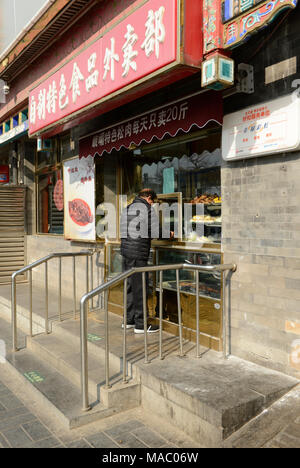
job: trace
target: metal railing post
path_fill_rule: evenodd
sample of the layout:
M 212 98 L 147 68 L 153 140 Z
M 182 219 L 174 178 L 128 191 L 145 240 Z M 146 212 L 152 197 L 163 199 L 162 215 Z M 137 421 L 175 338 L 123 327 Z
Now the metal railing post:
M 199 273 L 200 272 L 196 271 L 196 357 L 199 358 L 200 356 L 200 339 L 199 320 Z
M 48 263 L 46 260 L 45 265 L 45 333 L 48 334 L 49 332 L 48 326 L 49 312 L 49 303 L 48 284 Z
M 177 297 L 178 316 L 179 334 L 180 352 L 180 356 L 182 357 L 184 356 L 183 349 L 183 341 L 182 322 L 181 305 L 180 290 L 179 273 L 179 269 L 176 269 L 176 277 Z
M 76 268 L 75 257 L 73 257 L 73 311 L 74 319 L 76 319 Z
M 89 404 L 88 387 L 88 360 L 87 337 L 87 302 L 83 296 L 80 305 L 80 334 L 81 356 L 81 383 L 83 411 L 89 411 L 91 408 Z
M 226 304 L 225 298 L 226 290 L 226 283 L 225 272 L 222 272 L 222 312 L 223 340 L 223 357 L 226 358 L 227 356 L 227 323 Z
M 90 256 L 90 278 L 91 288 L 93 291 L 94 287 L 93 272 L 93 252 Z M 94 307 L 94 300 L 92 299 L 91 307 L 89 308 L 93 309 Z
M 30 335 L 32 338 L 33 334 L 33 294 L 32 275 L 32 270 L 30 270 L 29 273 L 29 298 L 30 316 Z
M 86 260 L 86 293 L 90 292 L 89 291 L 89 258 L 87 255 Z M 88 301 L 87 309 L 88 313 L 90 308 L 89 306 L 89 303 Z
M 16 275 L 13 274 L 12 277 L 11 302 L 12 300 L 12 333 L 13 349 L 14 351 L 18 351 L 17 342 L 17 320 L 16 299 Z
M 60 256 L 59 258 L 59 292 L 58 297 L 59 295 L 59 321 L 62 321 L 62 260 Z
M 124 383 L 128 383 L 127 376 L 127 335 L 126 331 L 127 321 L 127 283 L 128 285 L 127 278 L 124 281 L 124 298 L 123 323 L 123 381 Z
M 143 308 L 144 328 L 144 338 L 145 358 L 145 363 L 147 364 L 149 363 L 148 356 L 148 342 L 147 331 L 148 327 L 147 320 L 147 300 L 146 281 L 146 274 L 144 271 L 142 274 L 142 278 L 143 298 Z
M 111 388 L 110 382 L 109 361 L 109 330 L 108 303 L 108 290 L 105 290 L 105 318 L 105 361 L 106 381 L 106 389 Z
M 162 331 L 163 311 L 163 290 L 162 286 L 163 278 L 163 272 L 161 271 L 160 270 L 159 279 L 160 277 L 159 282 L 159 357 L 161 360 L 165 358 L 163 358 L 162 345 L 162 339 L 163 341 L 162 335 Z

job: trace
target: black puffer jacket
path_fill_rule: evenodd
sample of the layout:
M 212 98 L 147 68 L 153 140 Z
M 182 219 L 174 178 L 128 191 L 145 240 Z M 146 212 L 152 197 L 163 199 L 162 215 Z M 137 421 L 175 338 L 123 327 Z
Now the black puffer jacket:
M 147 260 L 149 256 L 151 244 L 151 239 L 159 237 L 159 222 L 158 218 L 150 204 L 145 199 L 137 197 L 122 213 L 120 226 L 121 236 L 121 253 L 125 258 L 140 260 Z

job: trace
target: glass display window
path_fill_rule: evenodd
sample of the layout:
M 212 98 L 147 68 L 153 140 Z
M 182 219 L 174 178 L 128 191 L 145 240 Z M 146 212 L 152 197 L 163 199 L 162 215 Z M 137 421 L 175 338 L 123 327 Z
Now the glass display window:
M 151 188 L 160 196 L 160 203 L 172 204 L 175 194 L 182 205 L 178 207 L 179 212 L 174 217 L 183 224 L 177 231 L 182 235 L 176 238 L 188 242 L 221 243 L 221 224 L 222 220 L 221 207 L 221 166 L 220 133 L 218 129 L 209 129 L 192 135 L 179 137 L 156 144 L 141 146 L 123 154 L 121 159 L 122 171 L 121 193 L 123 193 L 122 208 L 133 201 L 142 188 Z
M 69 131 L 66 135 L 63 135 L 59 137 L 59 160 L 62 161 L 69 159 L 75 156 L 75 142 L 71 140 L 71 135 Z
M 198 252 L 192 252 L 187 250 L 171 249 L 157 249 L 157 264 L 177 264 L 182 263 L 200 265 L 213 265 L 221 263 L 221 254 Z M 199 272 L 199 296 L 215 299 L 221 299 L 221 275 L 218 271 L 213 273 Z M 196 293 L 196 273 L 189 270 L 180 270 L 179 274 L 180 288 L 181 292 L 189 293 L 195 295 Z M 174 269 L 163 273 L 163 289 L 176 291 L 176 273 Z
M 63 234 L 64 230 L 64 216 L 63 191 L 62 170 L 58 169 L 51 172 L 44 173 L 38 176 L 38 181 L 37 185 L 38 189 L 38 233 Z
M 49 141 L 51 146 L 52 147 L 47 150 L 39 151 L 37 151 L 37 158 L 36 162 L 38 171 L 40 169 L 56 165 L 58 161 L 58 145 L 56 137 L 51 139 L 47 141 Z

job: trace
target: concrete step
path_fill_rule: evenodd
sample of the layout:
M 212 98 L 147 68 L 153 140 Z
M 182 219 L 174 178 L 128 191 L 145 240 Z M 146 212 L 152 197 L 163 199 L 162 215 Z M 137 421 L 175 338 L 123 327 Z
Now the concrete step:
M 39 356 L 39 358 L 48 363 L 64 376 L 68 380 L 79 388 L 81 385 L 81 366 L 80 347 L 68 342 L 66 338 L 53 333 L 48 335 L 43 334 L 32 337 L 27 337 L 27 348 L 31 350 L 35 356 Z M 100 397 L 101 387 L 105 387 L 105 364 L 103 356 L 99 355 L 97 358 L 90 353 L 88 364 L 89 390 L 92 397 L 101 401 L 101 395 Z M 119 362 L 118 367 L 111 365 L 110 370 L 111 380 L 111 384 L 114 385 L 122 381 L 122 373 Z
M 135 335 L 132 330 L 127 330 L 128 367 L 130 375 L 138 384 L 134 384 L 132 388 L 117 384 L 109 391 L 102 390 L 99 418 L 107 411 L 121 411 L 131 399 L 152 413 L 156 414 L 183 431 L 202 446 L 213 447 L 220 447 L 228 437 L 249 421 L 262 412 L 271 404 L 300 382 L 296 379 L 234 357 L 224 360 L 221 354 L 201 347 L 201 358 L 195 358 L 195 345 L 189 342 L 184 343 L 185 358 L 178 357 L 178 338 L 164 333 L 164 360 L 158 359 L 158 334 L 148 335 L 148 348 L 150 364 L 144 364 L 144 335 Z M 57 366 L 63 374 L 68 370 L 69 379 L 73 381 L 73 375 L 70 366 L 78 370 L 72 361 L 80 349 L 79 320 L 67 320 L 61 323 L 53 323 L 53 334 L 43 337 L 35 337 L 36 345 L 46 353 L 44 357 L 52 362 L 62 360 Z M 89 314 L 88 329 L 90 341 L 88 345 L 91 375 L 90 380 L 90 389 L 100 378 L 95 379 L 92 374 L 103 359 L 105 346 L 104 337 L 104 315 L 102 311 Z M 115 372 L 120 372 L 122 360 L 123 334 L 121 327 L 122 318 L 113 314 L 109 314 L 110 348 L 110 362 Z M 77 392 L 77 396 L 67 403 L 75 409 L 75 416 L 67 417 L 70 425 L 78 424 L 79 419 L 87 422 L 81 411 L 81 398 L 78 386 L 78 373 L 75 384 L 70 383 L 57 369 L 51 368 L 61 380 L 55 386 L 60 389 L 69 384 L 73 392 Z M 69 361 L 53 340 L 53 346 L 44 344 L 53 337 L 68 344 L 68 354 L 72 356 Z M 11 362 L 18 367 L 22 354 L 28 353 L 37 359 L 30 349 L 17 352 Z M 64 414 L 61 407 L 54 401 L 55 393 L 50 381 L 50 395 L 45 391 L 45 397 Z M 41 361 L 41 374 L 47 376 L 48 362 Z M 31 370 L 31 366 L 21 367 L 21 375 Z M 65 392 L 59 390 L 62 400 Z M 35 384 L 43 386 L 45 381 Z M 92 390 L 91 402 L 95 395 Z M 97 411 L 96 406 L 92 411 Z
M 86 413 L 82 411 L 81 395 L 80 390 L 49 364 L 40 359 L 31 350 L 23 349 L 15 353 L 8 353 L 6 359 L 10 366 L 10 371 L 14 373 L 14 378 L 18 381 L 20 386 L 25 386 L 32 394 L 32 398 L 39 404 L 46 408 L 65 425 L 69 428 L 75 428 L 115 414 L 118 410 L 115 408 L 107 408 L 98 401 L 94 401 L 92 395 L 89 396 L 92 403 L 92 409 Z
M 193 343 L 185 342 L 184 349 L 187 355 L 183 358 L 178 357 L 178 338 L 164 333 L 164 360 L 158 359 L 158 334 L 148 336 L 150 364 L 144 364 L 144 337 L 135 335 L 130 329 L 127 333 L 127 340 L 130 375 L 141 383 L 141 403 L 144 408 L 174 424 L 199 443 L 211 447 L 220 447 L 225 439 L 299 383 L 297 380 L 282 374 L 233 357 L 225 360 L 220 353 L 202 348 L 202 358 L 196 358 Z M 104 331 L 103 312 L 100 311 L 89 319 L 89 331 L 92 339 L 88 346 L 90 358 L 99 362 L 100 356 L 104 356 Z M 110 361 L 117 371 L 121 369 L 122 357 L 122 339 L 121 318 L 110 314 L 109 323 L 111 340 Z M 54 325 L 53 334 L 62 337 L 79 350 L 79 326 L 78 321 L 67 321 Z
M 200 359 L 191 357 L 181 358 L 177 356 L 173 356 L 152 366 L 139 365 L 139 375 L 142 393 L 141 398 L 143 407 L 156 413 L 170 421 L 201 444 L 208 447 L 221 447 L 226 439 L 246 423 L 261 413 L 275 401 L 299 383 L 297 380 L 277 372 L 272 371 L 234 357 L 225 360 L 217 353 L 210 351 Z

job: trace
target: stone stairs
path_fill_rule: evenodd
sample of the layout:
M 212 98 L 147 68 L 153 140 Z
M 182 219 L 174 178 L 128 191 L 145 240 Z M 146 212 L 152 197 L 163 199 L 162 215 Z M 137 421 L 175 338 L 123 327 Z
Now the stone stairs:
M 224 360 L 222 354 L 201 347 L 201 358 L 195 358 L 195 344 L 186 341 L 184 345 L 185 357 L 180 357 L 178 338 L 163 332 L 163 344 L 164 360 L 158 358 L 158 334 L 148 335 L 148 351 L 150 363 L 144 364 L 144 335 L 135 335 L 132 330 L 127 330 L 128 360 L 127 372 L 129 382 L 124 384 L 122 380 L 122 369 L 123 331 L 121 327 L 122 318 L 109 313 L 110 348 L 110 367 L 111 389 L 105 389 L 105 366 L 104 313 L 100 310 L 89 314 L 88 326 L 89 384 L 89 400 L 92 407 L 87 413 L 82 411 L 80 383 L 80 352 L 79 319 L 71 319 L 60 322 L 52 322 L 52 331 L 49 335 L 38 334 L 31 338 L 26 336 L 26 346 L 16 353 L 8 352 L 6 358 L 19 383 L 31 387 L 33 397 L 52 411 L 71 429 L 131 408 L 139 406 L 162 418 L 184 432 L 201 446 L 210 447 L 220 447 L 233 434 L 267 408 L 300 382 L 296 379 L 234 357 Z M 0 338 L 5 340 L 10 348 L 10 331 L 7 320 L 0 319 Z M 19 332 L 19 342 L 24 343 L 25 334 Z

